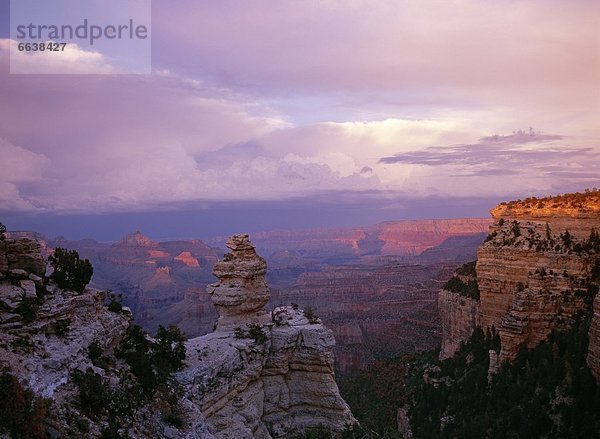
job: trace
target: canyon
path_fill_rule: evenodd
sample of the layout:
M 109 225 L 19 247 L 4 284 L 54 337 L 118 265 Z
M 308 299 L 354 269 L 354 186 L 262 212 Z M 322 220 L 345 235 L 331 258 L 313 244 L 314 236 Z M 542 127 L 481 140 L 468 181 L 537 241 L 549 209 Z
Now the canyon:
M 247 235 L 235 235 L 226 242 L 229 251 L 212 269 L 217 282 L 209 285 L 207 292 L 218 312 L 219 320 L 213 333 L 187 340 L 180 350 L 172 339 L 163 344 L 164 327 L 152 338 L 131 325 L 131 309 L 118 307 L 106 292 L 89 288 L 72 292 L 46 276 L 46 264 L 41 254 L 42 246 L 31 238 L 0 239 L 0 355 L 3 386 L 9 386 L 11 394 L 0 388 L 1 404 L 7 409 L 0 419 L 0 433 L 10 430 L 37 437 L 157 437 L 197 439 L 225 438 L 264 439 L 284 437 L 323 428 L 336 434 L 357 422 L 339 393 L 333 372 L 335 339 L 332 332 L 318 318 L 295 306 L 282 306 L 269 311 L 265 309 L 271 293 L 265 279 L 266 263 L 256 252 Z M 177 351 L 183 354 L 172 378 L 167 377 L 167 388 L 144 387 L 149 373 L 156 373 L 161 363 L 140 370 L 139 358 L 159 350 L 172 362 Z M 27 416 L 32 426 L 13 424 L 19 416 Z M 150 248 L 156 246 L 136 235 L 135 240 Z M 149 356 L 142 361 L 155 363 L 155 357 Z M 18 400 L 9 405 L 8 397 Z
M 318 229 L 264 232 L 251 236 L 258 251 L 264 255 L 269 267 L 267 277 L 271 290 L 271 297 L 266 309 L 294 303 L 314 311 L 334 332 L 338 341 L 335 350 L 337 371 L 347 372 L 363 367 L 375 358 L 381 358 L 435 347 L 440 340 L 439 317 L 436 309 L 437 291 L 458 265 L 473 258 L 477 247 L 482 241 L 491 221 L 487 219 L 393 221 L 362 228 Z M 211 270 L 218 258 L 224 254 L 225 240 L 221 238 L 198 240 L 155 242 L 137 231 L 114 244 L 99 243 L 93 240 L 69 241 L 63 238 L 43 240 L 46 254 L 59 246 L 77 250 L 82 257 L 89 258 L 94 266 L 93 287 L 123 294 L 124 304 L 132 310 L 136 322 L 152 333 L 161 325 L 177 324 L 189 338 L 211 332 L 217 319 L 217 312 L 205 290 L 212 280 Z

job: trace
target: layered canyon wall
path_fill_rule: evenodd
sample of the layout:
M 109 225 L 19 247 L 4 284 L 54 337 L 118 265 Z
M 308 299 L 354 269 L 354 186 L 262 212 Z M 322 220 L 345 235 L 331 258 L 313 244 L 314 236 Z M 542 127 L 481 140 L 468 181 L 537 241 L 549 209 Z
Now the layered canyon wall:
M 600 252 L 600 239 L 597 232 L 600 228 L 600 195 L 596 192 L 582 194 L 574 194 L 537 200 L 533 199 L 501 204 L 490 211 L 495 220 L 490 227 L 487 240 L 477 251 L 476 277 L 479 299 L 474 301 L 447 291 L 440 293 L 439 304 L 443 325 L 442 359 L 451 356 L 461 341 L 466 341 L 475 327 L 480 326 L 485 330 L 497 331 L 502 342 L 498 361 L 513 361 L 521 347 L 532 348 L 547 338 L 552 330 L 565 330 L 571 327 L 573 320 L 579 312 L 589 312 L 598 289 Z M 600 322 L 597 299 L 590 331 L 590 347 L 588 361 L 597 377 L 599 370 Z

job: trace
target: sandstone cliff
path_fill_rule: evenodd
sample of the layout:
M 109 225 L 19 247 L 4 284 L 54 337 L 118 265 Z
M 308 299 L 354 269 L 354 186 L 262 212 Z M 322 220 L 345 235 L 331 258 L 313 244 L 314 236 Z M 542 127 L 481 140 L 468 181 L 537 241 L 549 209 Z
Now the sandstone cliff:
M 444 324 L 443 350 L 440 354 L 444 359 L 453 353 L 457 342 L 464 341 L 466 335 L 479 325 L 484 329 L 497 330 L 502 341 L 498 362 L 513 360 L 521 347 L 532 348 L 547 338 L 552 330 L 570 329 L 575 313 L 591 309 L 594 296 L 597 291 L 597 269 L 600 258 L 600 239 L 597 232 L 600 228 L 600 195 L 595 191 L 587 193 L 503 203 L 490 211 L 495 219 L 485 243 L 478 248 L 476 274 L 480 298 L 478 303 L 459 298 L 446 292 L 440 294 L 440 310 Z M 589 364 L 598 376 L 600 346 L 598 308 L 600 304 L 596 300 L 596 316 L 590 330 Z
M 215 332 L 187 341 L 187 368 L 177 376 L 185 389 L 185 396 L 205 418 L 211 432 L 218 438 L 261 438 L 278 437 L 320 426 L 339 431 L 355 421 L 347 405 L 339 394 L 333 371 L 333 333 L 311 314 L 291 307 L 278 307 L 269 314 L 263 309 L 269 298 L 269 290 L 264 279 L 267 264 L 256 252 L 247 235 L 235 235 L 226 242 L 231 253 L 226 254 L 223 260 L 215 265 L 214 273 L 220 281 L 207 288 L 220 315 Z
M 439 357 L 442 360 L 452 357 L 458 350 L 462 343 L 466 342 L 471 336 L 475 328 L 481 326 L 481 312 L 479 300 L 474 299 L 446 290 L 441 290 L 438 296 L 438 307 L 440 314 L 442 326 L 442 342 Z

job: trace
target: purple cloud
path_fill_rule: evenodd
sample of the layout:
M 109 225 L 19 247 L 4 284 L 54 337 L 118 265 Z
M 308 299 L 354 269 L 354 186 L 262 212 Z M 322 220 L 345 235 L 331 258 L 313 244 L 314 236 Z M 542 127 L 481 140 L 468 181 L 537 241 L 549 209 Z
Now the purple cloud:
M 274 2 L 264 0 L 204 2 L 154 0 L 153 5 L 153 74 L 148 76 L 8 75 L 7 40 L 0 40 L 0 152 L 11 159 L 11 171 L 0 175 L 0 211 L 20 210 L 105 212 L 162 208 L 222 201 L 316 199 L 324 193 L 351 193 L 366 201 L 368 194 L 410 193 L 414 198 L 467 196 L 482 197 L 587 184 L 598 169 L 597 86 L 600 81 L 599 37 L 595 24 L 600 3 L 580 2 L 567 8 L 559 1 L 434 3 L 424 1 Z M 487 132 L 506 132 L 523 120 L 561 135 L 519 133 L 481 138 Z

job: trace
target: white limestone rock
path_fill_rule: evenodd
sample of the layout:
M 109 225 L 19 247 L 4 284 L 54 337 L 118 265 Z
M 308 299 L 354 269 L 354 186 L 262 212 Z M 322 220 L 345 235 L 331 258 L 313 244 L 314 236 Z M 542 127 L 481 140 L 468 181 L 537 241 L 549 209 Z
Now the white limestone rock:
M 226 243 L 232 252 L 216 265 L 214 271 L 220 282 L 207 287 L 221 316 L 214 333 L 187 341 L 186 368 L 175 376 L 185 390 L 185 398 L 195 409 L 188 412 L 192 423 L 204 417 L 211 433 L 217 438 L 281 438 L 292 432 L 301 432 L 307 428 L 323 426 L 337 432 L 356 422 L 346 403 L 339 394 L 333 371 L 333 349 L 335 342 L 332 331 L 326 328 L 313 316 L 309 322 L 303 311 L 289 307 L 278 307 L 270 314 L 263 309 L 269 298 L 269 290 L 265 280 L 266 264 L 256 253 L 247 235 L 235 235 Z
M 36 299 L 37 297 L 36 290 L 36 286 L 33 280 L 21 280 L 19 283 L 21 288 L 24 292 L 24 297 L 28 299 Z

